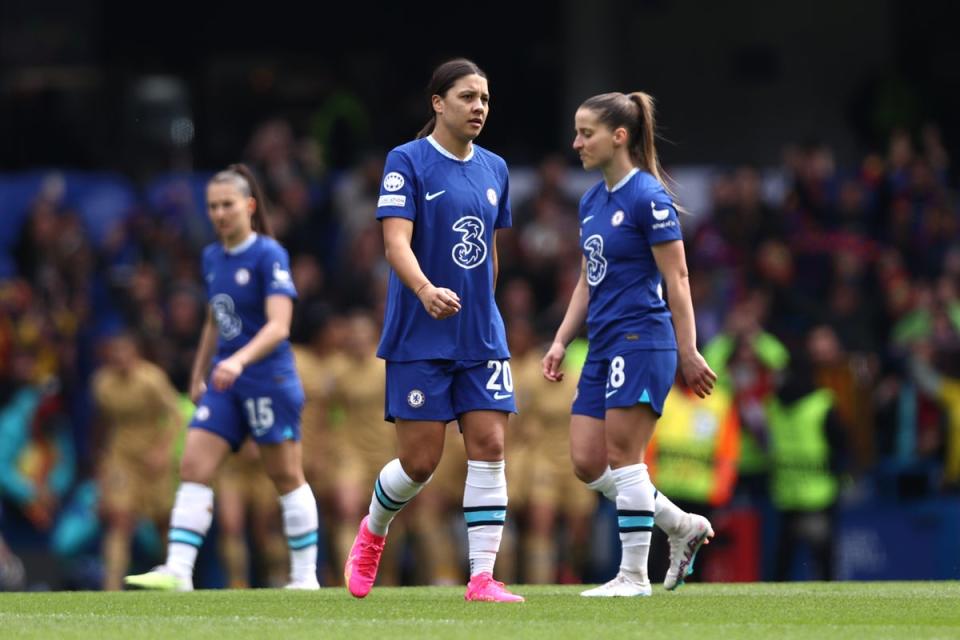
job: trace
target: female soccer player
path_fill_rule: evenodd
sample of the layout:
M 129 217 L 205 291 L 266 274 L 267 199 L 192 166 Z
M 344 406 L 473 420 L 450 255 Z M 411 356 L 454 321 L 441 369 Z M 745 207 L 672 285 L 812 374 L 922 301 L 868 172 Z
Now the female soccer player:
M 454 59 L 437 67 L 428 86 L 433 115 L 416 140 L 393 149 L 387 157 L 376 218 L 381 219 L 386 257 L 391 266 L 385 321 L 377 354 L 386 361 L 386 419 L 396 423 L 399 455 L 380 471 L 367 515 L 362 522 L 344 569 L 350 594 L 362 598 L 372 589 L 390 521 L 429 482 L 443 451 L 445 425 L 456 418 L 462 431 L 469 462 L 463 504 L 468 533 L 471 576 L 464 599 L 507 603 L 524 601 L 491 577 L 506 515 L 507 496 L 503 451 L 507 416 L 516 409 L 504 325 L 493 296 L 497 273 L 496 230 L 511 225 L 506 164 L 500 157 L 472 143 L 485 124 L 489 109 L 487 76 L 470 60 Z
M 290 589 L 319 589 L 316 574 L 318 516 L 315 499 L 301 469 L 300 418 L 304 395 L 288 341 L 295 291 L 290 275 L 288 254 L 271 236 L 260 188 L 249 168 L 239 163 L 215 175 L 207 186 L 208 213 L 220 240 L 204 249 L 203 270 L 209 297 L 208 314 L 196 355 L 191 380 L 191 397 L 197 404 L 188 432 L 180 470 L 181 481 L 171 516 L 166 563 L 145 574 L 126 577 L 125 584 L 136 588 L 188 591 L 193 589 L 192 576 L 197 553 L 211 524 L 213 509 L 212 483 L 223 460 L 250 436 L 258 443 L 265 471 L 279 492 L 291 561 Z
M 562 379 L 561 365 L 567 347 L 586 318 L 590 353 L 584 365 L 572 409 L 570 440 L 575 473 L 592 488 L 616 500 L 623 553 L 618 575 L 605 585 L 583 592 L 584 596 L 651 596 L 646 566 L 654 518 L 670 537 L 671 562 L 664 585 L 672 590 L 689 574 L 696 551 L 713 532 L 706 518 L 683 512 L 653 488 L 643 457 L 679 364 L 684 380 L 701 398 L 710 393 L 716 377 L 697 350 L 693 310 L 677 210 L 663 180 L 654 143 L 655 125 L 652 97 L 641 93 L 603 93 L 586 100 L 576 112 L 573 148 L 579 153 L 584 169 L 601 171 L 603 179 L 583 196 L 580 206 L 581 247 L 584 255 L 580 277 L 556 336 L 542 363 L 545 378 L 555 381 Z M 665 281 L 669 308 L 661 295 Z

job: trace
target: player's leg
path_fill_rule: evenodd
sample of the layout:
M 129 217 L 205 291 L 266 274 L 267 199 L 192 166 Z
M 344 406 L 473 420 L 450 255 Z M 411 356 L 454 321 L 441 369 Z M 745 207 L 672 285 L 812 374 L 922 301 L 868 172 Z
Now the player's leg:
M 643 462 L 643 454 L 653 432 L 657 416 L 648 405 L 636 405 L 629 407 L 608 409 L 606 417 L 606 439 L 612 474 L 617 490 L 616 500 L 619 532 L 622 549 L 620 569 L 615 579 L 605 585 L 583 592 L 584 596 L 623 596 L 650 595 L 651 591 L 647 573 L 647 565 L 654 514 L 654 490 Z
M 475 362 L 467 361 L 459 363 L 452 390 L 453 406 L 463 434 L 467 463 L 463 507 L 468 530 L 469 559 L 471 576 L 465 598 L 471 600 L 506 602 L 522 602 L 523 598 L 506 590 L 502 583 L 492 580 L 493 569 L 499 549 L 506 517 L 508 497 L 504 458 L 505 436 L 509 413 L 516 413 L 512 372 L 508 359 Z
M 188 591 L 193 589 L 192 576 L 198 552 L 212 523 L 213 511 L 213 491 L 211 487 L 219 467 L 231 450 L 231 444 L 224 436 L 204 428 L 192 428 L 188 431 L 180 470 L 181 483 L 177 491 L 170 521 L 166 562 L 149 573 L 126 577 L 124 582 L 128 587 L 146 589 Z M 198 414 L 209 418 L 210 413 L 200 411 L 206 405 L 201 405 Z
M 345 566 L 345 576 L 349 591 L 356 597 L 365 597 L 373 586 L 389 525 L 398 512 L 424 488 L 439 463 L 443 451 L 445 426 L 454 416 L 450 398 L 451 376 L 449 362 L 426 361 L 398 362 L 387 361 L 386 370 L 385 419 L 396 423 L 398 457 L 387 463 L 380 472 L 374 486 L 367 516 L 362 520 Z
M 319 518 L 316 501 L 312 491 L 304 476 L 302 466 L 302 453 L 299 441 L 291 439 L 276 443 L 258 442 L 264 469 L 280 495 L 283 525 L 290 557 L 290 581 L 287 587 L 294 589 L 319 589 L 316 571 Z
M 522 602 L 523 598 L 507 591 L 502 584 L 493 580 L 493 569 L 499 549 L 506 517 L 508 499 L 504 455 L 504 438 L 508 414 L 503 411 L 468 411 L 459 417 L 464 436 L 464 441 L 467 457 L 467 472 L 463 500 L 464 515 L 467 523 L 470 572 L 471 576 L 466 595 L 466 600 L 476 600 L 502 602 Z
M 124 575 L 129 567 L 130 549 L 136 517 L 134 510 L 135 500 L 135 480 L 131 468 L 115 455 L 109 455 L 103 465 L 99 480 L 101 510 L 104 514 L 105 526 L 102 548 L 104 571 L 103 590 L 117 590 L 122 589 Z
M 359 529 L 345 566 L 345 579 L 352 595 L 362 598 L 368 594 L 375 581 L 389 526 L 401 509 L 420 492 L 430 479 L 439 462 L 443 450 L 445 422 L 439 421 L 412 421 L 397 419 L 396 424 L 398 457 L 387 463 L 380 472 L 375 482 L 368 513 L 360 523 Z

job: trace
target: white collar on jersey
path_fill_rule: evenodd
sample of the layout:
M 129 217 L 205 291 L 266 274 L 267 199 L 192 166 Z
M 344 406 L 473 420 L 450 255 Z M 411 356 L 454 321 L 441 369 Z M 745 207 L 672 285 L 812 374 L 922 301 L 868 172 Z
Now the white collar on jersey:
M 252 246 L 256 240 L 258 236 L 257 232 L 252 232 L 243 242 L 231 248 L 224 247 L 225 252 L 231 255 L 237 255 L 244 252 Z
M 472 143 L 470 151 L 466 158 L 460 158 L 453 154 L 443 147 L 435 140 L 431 134 L 426 137 L 427 141 L 440 153 L 444 156 L 458 162 L 466 162 L 472 159 L 474 153 L 474 149 Z
M 637 167 L 634 167 L 615 185 L 611 188 L 606 188 L 609 193 L 615 192 L 624 186 L 639 170 Z

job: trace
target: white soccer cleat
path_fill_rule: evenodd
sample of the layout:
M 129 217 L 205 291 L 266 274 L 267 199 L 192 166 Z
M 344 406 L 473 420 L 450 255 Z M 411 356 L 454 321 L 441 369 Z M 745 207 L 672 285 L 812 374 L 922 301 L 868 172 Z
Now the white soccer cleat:
M 652 589 L 649 581 L 637 582 L 629 578 L 622 573 L 618 573 L 617 576 L 607 583 L 591 589 L 581 592 L 580 596 L 587 597 L 627 597 L 648 596 L 652 596 Z
M 124 584 L 131 589 L 184 592 L 193 591 L 193 584 L 191 579 L 176 575 L 167 565 L 159 565 L 147 573 L 127 576 L 124 579 Z
M 313 580 L 308 580 L 292 581 L 283 587 L 284 589 L 291 590 L 319 590 L 320 586 L 315 577 Z
M 693 571 L 695 557 L 701 546 L 715 535 L 710 522 L 704 517 L 690 512 L 687 516 L 687 523 L 675 534 L 669 536 L 670 558 L 670 564 L 663 583 L 666 590 L 673 590 L 684 584 L 685 580 Z

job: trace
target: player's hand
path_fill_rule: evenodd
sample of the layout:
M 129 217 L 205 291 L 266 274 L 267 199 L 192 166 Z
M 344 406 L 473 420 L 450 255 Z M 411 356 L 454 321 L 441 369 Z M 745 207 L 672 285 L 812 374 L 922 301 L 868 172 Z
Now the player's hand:
M 565 357 L 565 346 L 561 343 L 555 340 L 551 345 L 546 354 L 542 360 L 542 372 L 544 377 L 548 380 L 554 382 L 563 381 L 564 373 L 559 369 Z
M 240 362 L 231 357 L 220 361 L 216 366 L 211 377 L 212 384 L 216 390 L 221 391 L 228 390 L 242 373 L 244 368 Z
M 189 392 L 190 398 L 195 405 L 198 404 L 201 398 L 207 392 L 207 386 L 205 381 L 201 378 L 191 381 Z
M 457 294 L 449 289 L 441 287 L 436 287 L 431 284 L 427 284 L 418 292 L 418 297 L 427 312 L 432 318 L 440 320 L 451 316 L 457 313 L 461 309 L 460 300 Z
M 694 391 L 700 398 L 704 398 L 712 392 L 717 376 L 712 370 L 698 351 L 694 350 L 692 352 L 680 355 L 680 365 L 681 373 L 688 387 Z

